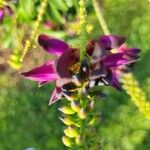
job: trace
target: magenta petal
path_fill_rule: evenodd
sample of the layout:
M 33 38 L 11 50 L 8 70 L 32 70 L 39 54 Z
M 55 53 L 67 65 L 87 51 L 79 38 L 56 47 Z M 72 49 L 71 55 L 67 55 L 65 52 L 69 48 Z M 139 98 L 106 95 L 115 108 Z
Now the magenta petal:
M 72 75 L 69 70 L 69 67 L 77 62 L 79 58 L 77 53 L 77 49 L 71 49 L 70 47 L 70 49 L 62 54 L 57 61 L 56 66 L 57 74 L 62 78 L 70 78 Z
M 55 88 L 52 93 L 49 103 L 49 105 L 50 105 L 56 102 L 62 98 L 62 91 L 60 87 L 55 87 Z
M 43 47 L 43 49 L 47 51 L 48 53 L 60 56 L 62 53 L 63 53 L 69 48 L 68 44 L 61 40 L 51 37 L 47 35 L 45 35 L 43 34 L 39 36 L 38 39 L 39 44 Z
M 98 41 L 99 41 L 100 45 L 101 43 L 105 49 L 110 50 L 118 47 L 122 45 L 125 41 L 125 37 L 124 36 L 112 35 L 108 35 L 100 37 Z
M 137 57 L 139 52 L 140 52 L 140 49 L 136 48 L 130 48 L 126 50 L 127 55 L 131 56 L 136 58 Z
M 50 61 L 48 62 L 43 65 L 39 67 L 35 68 L 32 70 L 28 72 L 22 73 L 22 75 L 31 80 L 37 81 L 40 82 L 53 81 L 57 79 L 57 74 L 55 72 L 54 67 L 53 69 L 54 61 Z
M 128 60 L 124 58 L 122 57 L 124 57 L 124 53 L 117 53 L 115 54 L 111 54 L 107 56 L 102 60 L 103 64 L 107 67 L 115 67 L 121 65 L 129 63 L 128 62 Z

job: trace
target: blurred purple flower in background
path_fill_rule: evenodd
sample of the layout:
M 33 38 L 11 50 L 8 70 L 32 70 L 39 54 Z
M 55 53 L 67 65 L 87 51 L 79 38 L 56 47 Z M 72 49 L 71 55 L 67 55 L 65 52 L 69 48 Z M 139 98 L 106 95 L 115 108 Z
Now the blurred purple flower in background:
M 5 5 L 2 7 L 0 7 L 0 22 L 2 22 L 4 18 L 5 14 L 7 14 L 11 16 L 13 13 L 12 9 L 8 6 L 6 5 L 5 7 Z

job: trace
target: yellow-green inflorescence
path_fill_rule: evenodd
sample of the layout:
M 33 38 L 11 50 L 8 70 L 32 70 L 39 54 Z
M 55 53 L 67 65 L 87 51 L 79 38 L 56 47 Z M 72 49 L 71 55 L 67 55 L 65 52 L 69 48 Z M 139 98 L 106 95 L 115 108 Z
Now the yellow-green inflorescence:
M 122 79 L 123 85 L 123 87 L 126 91 L 131 97 L 131 99 L 133 102 L 138 108 L 146 117 L 150 119 L 150 102 L 148 102 L 146 96 L 144 92 L 140 87 L 139 84 L 134 77 L 133 74 L 129 73 L 127 75 L 126 73 Z
M 61 121 L 66 125 L 66 128 L 64 130 L 64 135 L 62 138 L 62 140 L 65 146 L 70 147 L 70 149 L 77 150 L 94 150 L 93 147 L 94 145 L 98 150 L 100 147 L 100 136 L 99 136 L 97 128 L 100 123 L 101 120 L 100 115 L 99 111 L 96 106 L 93 98 L 89 98 L 82 96 L 83 97 L 69 101 L 68 102 L 66 105 L 58 109 L 63 113 L 63 117 L 60 117 Z
M 20 60 L 22 62 L 26 54 L 31 46 L 32 42 L 34 39 L 37 33 L 39 27 L 42 20 L 42 18 L 45 12 L 48 1 L 49 0 L 43 0 L 41 3 L 41 7 L 39 11 L 39 13 L 37 17 L 37 21 L 35 22 L 35 26 L 31 34 L 30 39 L 26 41 L 25 46 L 23 50 L 23 52 L 22 56 Z
M 18 48 L 17 46 L 17 52 L 16 54 L 12 54 L 8 63 L 15 69 L 17 70 L 21 68 L 22 67 L 22 63 L 25 56 L 28 52 L 31 47 L 34 40 L 36 36 L 41 22 L 44 14 L 46 10 L 46 7 L 48 3 L 48 0 L 45 0 L 41 1 L 41 6 L 39 10 L 39 12 L 37 16 L 37 20 L 35 21 L 35 25 L 33 31 L 32 31 L 30 36 L 29 39 L 28 38 L 25 42 L 25 45 L 22 49 L 22 46 L 20 46 L 21 45 L 23 44 L 19 44 L 19 46 Z M 18 56 L 18 52 L 19 50 L 19 54 Z

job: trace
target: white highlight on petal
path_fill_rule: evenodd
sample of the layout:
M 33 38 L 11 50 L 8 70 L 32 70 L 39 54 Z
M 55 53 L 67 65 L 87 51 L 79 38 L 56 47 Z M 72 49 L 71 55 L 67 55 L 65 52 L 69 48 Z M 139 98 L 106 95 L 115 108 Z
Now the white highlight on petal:
M 92 59 L 91 62 L 94 63 L 98 62 L 102 57 L 103 53 L 103 51 L 100 46 L 96 41 L 95 44 L 94 50 L 92 55 Z
M 95 86 L 95 80 L 91 80 L 93 81 L 90 81 L 89 86 L 91 88 Z
M 115 40 L 113 39 L 115 38 L 110 36 L 109 38 L 111 42 L 111 47 L 117 47 L 117 44 Z
M 98 84 L 98 86 L 103 86 L 105 84 L 103 82 L 99 81 Z
M 81 84 L 76 75 L 73 75 L 72 78 L 73 78 L 73 82 L 78 86 L 81 86 Z
M 102 79 L 107 86 L 109 84 L 103 77 Z
M 87 70 L 87 68 L 85 67 L 83 67 L 83 71 L 86 72 Z

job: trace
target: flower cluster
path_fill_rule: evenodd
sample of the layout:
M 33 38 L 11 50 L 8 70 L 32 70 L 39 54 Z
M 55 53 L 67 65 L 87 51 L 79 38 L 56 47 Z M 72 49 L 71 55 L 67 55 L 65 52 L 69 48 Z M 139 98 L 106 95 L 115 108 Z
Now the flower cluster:
M 51 37 L 47 35 L 40 35 L 38 39 L 39 44 L 43 49 L 49 53 L 57 56 L 55 60 L 50 60 L 43 65 L 32 70 L 21 74 L 25 76 L 25 77 L 32 80 L 37 81 L 39 85 L 40 85 L 55 81 L 56 82 L 56 86 L 52 94 L 49 105 L 53 103 L 64 97 L 70 100 L 74 99 L 78 94 L 88 94 L 89 90 L 94 87 L 97 86 L 109 85 L 119 90 L 122 89 L 118 80 L 123 73 L 127 71 L 130 64 L 135 62 L 138 57 L 139 49 L 135 48 L 128 48 L 126 44 L 124 44 L 125 40 L 125 37 L 121 36 L 114 35 L 110 35 L 102 36 L 94 40 L 89 41 L 86 46 L 86 53 L 84 59 L 81 61 L 79 58 L 79 49 L 70 47 L 68 44 L 61 40 Z

